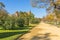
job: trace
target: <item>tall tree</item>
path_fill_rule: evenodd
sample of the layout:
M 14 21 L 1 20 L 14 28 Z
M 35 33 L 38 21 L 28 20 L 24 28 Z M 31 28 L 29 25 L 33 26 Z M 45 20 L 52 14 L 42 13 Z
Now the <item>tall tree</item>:
M 33 7 L 41 8 L 45 8 L 48 13 L 52 13 L 51 12 L 53 13 L 54 12 L 56 17 L 55 18 L 56 21 L 57 19 L 59 16 L 58 16 L 60 12 L 59 13 L 60 9 L 60 0 L 31 0 L 31 3 Z
M 1 26 L 5 29 L 6 26 L 5 25 L 8 15 L 8 12 L 4 9 L 5 5 L 1 2 L 0 3 L 0 26 Z
M 25 23 L 25 16 L 24 12 L 20 11 L 19 14 L 18 18 L 17 19 L 17 25 L 20 27 L 24 27 Z
M 4 8 L 5 6 L 1 1 L 0 4 L 0 9 Z

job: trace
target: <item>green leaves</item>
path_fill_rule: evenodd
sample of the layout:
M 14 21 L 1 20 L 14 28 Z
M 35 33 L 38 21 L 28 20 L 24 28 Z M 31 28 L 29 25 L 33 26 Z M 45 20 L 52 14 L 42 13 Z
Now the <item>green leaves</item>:
M 0 3 L 0 9 L 1 9 L 6 6 L 1 2 Z

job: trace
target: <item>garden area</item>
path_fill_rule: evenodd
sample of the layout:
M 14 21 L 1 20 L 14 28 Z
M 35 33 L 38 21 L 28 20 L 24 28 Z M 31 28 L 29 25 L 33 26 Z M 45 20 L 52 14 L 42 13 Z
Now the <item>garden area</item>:
M 16 11 L 16 12 L 12 14 L 8 13 L 6 9 L 5 10 L 5 6 L 4 3 L 0 2 L 0 40 L 15 40 L 19 37 L 26 33 L 34 27 L 39 23 L 40 23 L 41 19 L 40 18 L 36 18 L 32 12 L 31 11 L 27 12 L 23 11 L 25 12 L 21 11 Z
M 36 26 L 38 24 L 32 24 L 34 25 L 30 24 L 33 26 L 27 27 L 22 27 L 24 28 L 21 27 L 20 29 L 16 30 L 17 29 L 13 30 L 0 30 L 0 40 L 16 40 L 20 37 L 26 33 L 28 33 L 30 29 L 31 30 L 34 26 L 35 25 Z
M 38 34 L 37 31 L 40 31 L 40 29 L 38 27 L 42 27 L 45 28 L 45 26 L 44 25 L 46 25 L 47 28 L 48 29 L 50 26 L 48 27 L 47 26 L 50 24 L 52 25 L 55 25 L 56 27 L 60 27 L 60 1 L 59 0 L 28 0 L 28 1 L 25 1 L 25 0 L 15 0 L 14 2 L 13 0 L 10 0 L 6 2 L 5 0 L 4 1 L 1 0 L 0 2 L 0 40 L 16 40 L 19 39 L 19 37 L 23 36 L 24 34 L 29 33 L 30 30 L 35 27 L 38 28 L 37 31 L 35 31 L 36 29 L 35 29 L 32 31 L 33 34 L 37 33 Z M 32 38 L 31 40 L 33 40 Z M 41 24 L 40 23 L 41 22 Z M 38 25 L 36 26 L 36 25 Z M 40 26 L 40 25 L 42 25 Z M 33 32 L 34 31 L 34 33 Z M 16 4 L 16 5 L 15 5 Z M 31 4 L 31 5 L 30 4 Z M 39 9 L 40 8 L 40 9 Z M 47 25 L 46 24 L 47 24 Z M 53 27 L 54 28 L 54 27 Z M 44 32 L 44 31 L 43 31 Z
M 30 32 L 28 31 L 30 30 L 36 26 L 38 24 L 30 24 L 30 26 L 28 27 L 23 27 L 12 29 L 0 29 L 0 40 L 15 40 L 19 37 L 20 37 L 26 33 Z

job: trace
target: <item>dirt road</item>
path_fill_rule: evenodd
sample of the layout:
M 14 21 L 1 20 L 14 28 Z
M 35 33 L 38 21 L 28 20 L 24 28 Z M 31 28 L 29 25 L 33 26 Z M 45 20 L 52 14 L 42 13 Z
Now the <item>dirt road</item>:
M 17 40 L 60 40 L 60 28 L 56 27 L 57 26 L 52 25 L 42 22 L 41 23 L 36 26 L 36 27 L 31 30 L 30 31 L 30 32 L 24 35 Z

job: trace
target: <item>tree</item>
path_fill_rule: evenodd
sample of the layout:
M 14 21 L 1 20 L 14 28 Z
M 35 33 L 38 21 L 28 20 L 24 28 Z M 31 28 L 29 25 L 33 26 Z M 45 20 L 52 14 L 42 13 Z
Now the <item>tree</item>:
M 50 8 L 47 10 L 50 10 L 51 7 L 52 9 L 53 5 L 55 9 L 57 5 L 56 4 L 56 0 L 31 0 L 31 3 L 33 7 L 45 8 L 47 8 L 45 9 Z
M 24 19 L 21 19 L 21 18 L 17 20 L 17 23 L 19 27 L 24 27 L 24 23 L 25 23 Z
M 42 18 L 34 18 L 34 21 L 33 19 L 31 23 L 33 24 L 36 24 L 40 23 L 41 19 Z
M 49 22 L 53 21 L 55 16 L 51 13 L 49 14 L 45 17 L 46 22 L 47 21 L 51 21 Z
M 34 19 L 34 15 L 30 10 L 29 12 L 29 16 L 28 14 L 29 18 L 29 24 L 30 22 L 31 24 Z
M 0 26 L 4 28 L 5 30 L 6 28 L 5 24 L 8 16 L 8 12 L 4 9 L 5 5 L 1 2 L 0 3 Z
M 16 21 L 17 21 L 17 25 L 20 27 L 24 27 L 25 23 L 25 16 L 24 12 L 21 12 L 20 10 L 19 15 Z
M 59 0 L 31 0 L 31 3 L 33 7 L 43 8 L 47 8 L 45 9 L 49 12 L 55 12 L 53 11 L 57 9 L 60 10 L 60 4 L 59 6 L 60 2 Z
M 15 18 L 11 15 L 10 17 L 10 14 L 9 14 L 4 24 L 5 29 L 14 29 L 15 25 Z
M 34 19 L 34 14 L 30 11 L 28 12 L 24 12 L 25 16 L 26 14 L 25 19 L 26 19 L 25 22 L 26 25 L 29 26 L 30 22 L 31 24 Z
M 1 1 L 0 4 L 0 9 L 4 8 L 5 6 Z
M 48 13 L 52 13 L 51 12 L 55 14 L 55 16 L 56 16 L 54 20 L 58 20 L 56 19 L 60 17 L 59 15 L 60 11 L 60 0 L 31 0 L 31 3 L 33 7 L 41 8 L 45 8 Z

